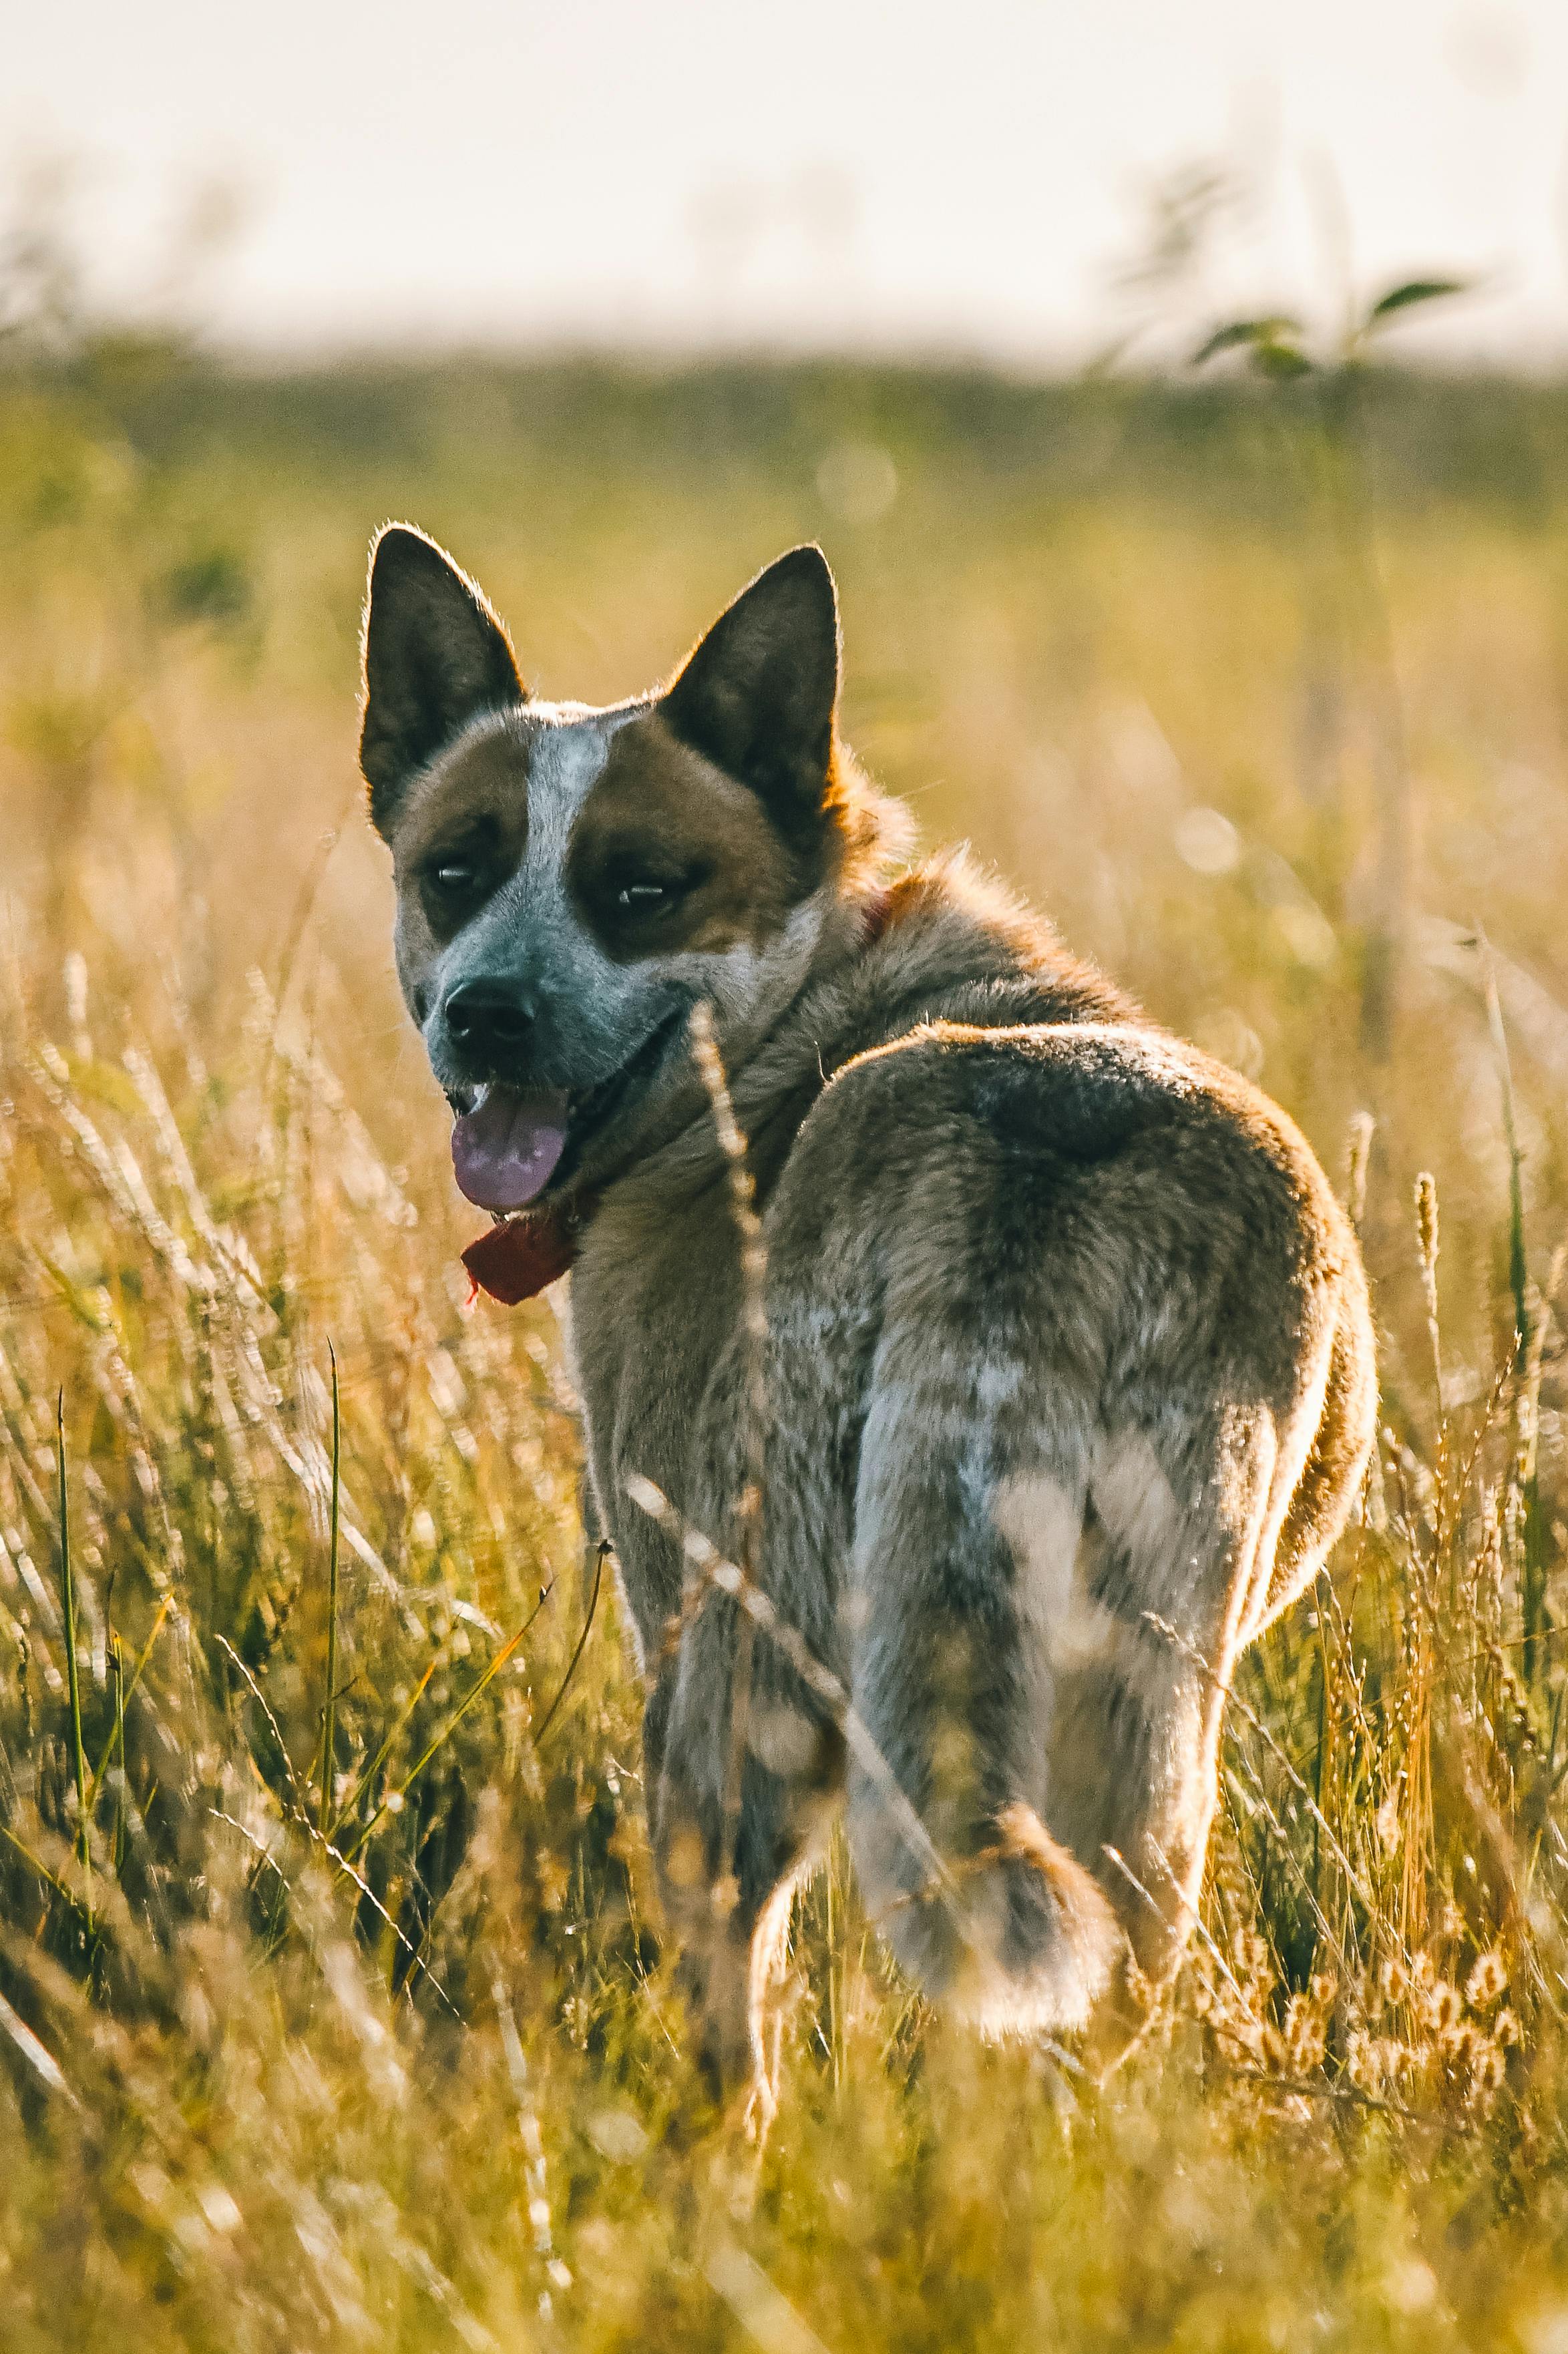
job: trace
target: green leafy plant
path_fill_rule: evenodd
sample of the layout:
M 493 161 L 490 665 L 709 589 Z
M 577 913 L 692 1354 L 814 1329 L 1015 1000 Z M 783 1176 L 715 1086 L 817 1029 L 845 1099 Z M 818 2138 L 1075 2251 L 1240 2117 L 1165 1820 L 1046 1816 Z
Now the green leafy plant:
M 1410 842 L 1414 815 L 1407 728 L 1388 627 L 1386 599 L 1380 575 L 1367 449 L 1362 379 L 1385 331 L 1414 311 L 1469 292 L 1465 280 L 1432 277 L 1400 281 L 1351 313 L 1338 336 L 1315 344 L 1298 317 L 1283 313 L 1234 319 L 1210 331 L 1192 355 L 1195 367 L 1234 355 L 1265 384 L 1293 395 L 1292 418 L 1312 496 L 1325 512 L 1335 547 L 1344 634 L 1361 675 L 1372 736 L 1374 868 L 1372 905 L 1361 942 L 1361 1036 L 1372 1059 L 1385 1064 L 1392 1051 L 1409 918 Z M 1354 850 L 1342 843 L 1339 852 L 1340 881 Z

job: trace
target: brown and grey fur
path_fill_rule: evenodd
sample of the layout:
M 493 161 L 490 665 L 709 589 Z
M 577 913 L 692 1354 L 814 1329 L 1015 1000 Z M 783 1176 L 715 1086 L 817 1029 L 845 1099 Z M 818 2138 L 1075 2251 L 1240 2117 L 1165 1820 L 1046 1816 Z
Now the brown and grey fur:
M 798 549 L 758 578 L 663 690 L 605 711 L 529 700 L 490 608 L 429 541 L 396 527 L 378 541 L 368 610 L 364 767 L 398 875 L 398 969 L 438 1076 L 455 1100 L 488 1077 L 573 1089 L 582 1119 L 546 1199 L 583 1223 L 569 1304 L 595 1511 L 613 1547 L 647 1691 L 645 1787 L 663 1900 L 722 2082 L 760 2070 L 762 2006 L 797 1884 L 841 1808 L 866 1903 L 916 1979 L 993 2033 L 1086 2030 L 1113 2051 L 1181 1951 L 1202 1874 L 1224 1697 L 1239 1650 L 1314 1577 L 1358 1493 L 1374 1421 L 1374 1372 L 1366 1292 L 1353 1237 L 1308 1147 L 1286 1115 L 1245 1081 L 1162 1030 L 961 857 L 925 863 L 886 886 L 901 830 L 836 739 L 837 603 L 820 553 Z M 684 1015 L 709 1003 L 756 1183 L 766 1246 L 766 1426 L 755 1575 L 779 1612 L 851 1695 L 860 1746 L 764 1634 L 750 1641 L 742 1770 L 730 1780 L 736 1606 L 713 1595 L 669 1649 L 683 1592 L 681 1548 L 628 1494 L 640 1474 L 727 1556 L 745 1550 L 748 1385 L 740 1251 L 711 1105 L 691 1055 Z M 461 1052 L 442 1020 L 456 988 L 475 981 L 513 993 L 524 1029 Z

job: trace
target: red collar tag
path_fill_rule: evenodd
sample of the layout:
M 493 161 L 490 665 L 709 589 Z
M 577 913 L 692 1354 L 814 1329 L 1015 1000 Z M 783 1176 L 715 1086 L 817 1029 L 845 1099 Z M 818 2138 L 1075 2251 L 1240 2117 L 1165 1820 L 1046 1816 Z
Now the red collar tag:
M 472 1285 L 470 1305 L 480 1290 L 508 1307 L 535 1297 L 569 1269 L 577 1254 L 577 1222 L 546 1208 L 495 1224 L 461 1254 Z

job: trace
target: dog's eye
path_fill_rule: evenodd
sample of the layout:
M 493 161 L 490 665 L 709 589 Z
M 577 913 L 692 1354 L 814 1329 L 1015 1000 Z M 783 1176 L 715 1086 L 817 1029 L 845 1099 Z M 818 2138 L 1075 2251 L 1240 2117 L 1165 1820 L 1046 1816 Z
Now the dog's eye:
M 457 850 L 434 855 L 419 870 L 418 888 L 428 919 L 439 933 L 448 931 L 461 925 L 488 896 L 496 882 L 495 862 L 480 851 Z
M 700 860 L 680 870 L 660 869 L 645 864 L 640 857 L 623 855 L 609 862 L 601 886 L 609 904 L 621 916 L 648 918 L 670 912 L 685 899 L 705 879 L 712 868 Z
M 470 856 L 455 854 L 431 860 L 420 877 L 424 902 L 432 920 L 439 922 L 453 919 L 482 896 L 483 877 L 480 860 Z

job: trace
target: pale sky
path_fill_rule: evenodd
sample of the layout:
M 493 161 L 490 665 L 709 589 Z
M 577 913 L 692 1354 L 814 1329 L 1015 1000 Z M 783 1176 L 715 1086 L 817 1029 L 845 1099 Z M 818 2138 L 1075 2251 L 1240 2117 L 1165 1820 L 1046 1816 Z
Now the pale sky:
M 1481 273 L 1487 291 L 1424 330 L 1451 352 L 1568 358 L 1568 0 L 967 0 L 954 7 L 865 0 L 275 0 L 251 10 L 194 0 L 80 0 L 52 8 L 8 0 L 0 109 L 0 203 L 31 157 L 70 154 L 86 166 L 79 201 L 105 298 L 131 309 L 154 295 L 174 221 L 194 184 L 218 174 L 247 191 L 244 233 L 187 300 L 225 340 L 305 346 L 413 337 L 424 342 L 726 342 L 959 350 L 1028 363 L 1081 362 L 1132 321 L 1111 281 L 1138 248 L 1150 189 L 1180 165 L 1224 161 L 1251 190 L 1190 311 L 1335 302 L 1341 212 L 1357 286 L 1375 290 L 1401 274 Z

